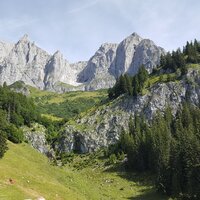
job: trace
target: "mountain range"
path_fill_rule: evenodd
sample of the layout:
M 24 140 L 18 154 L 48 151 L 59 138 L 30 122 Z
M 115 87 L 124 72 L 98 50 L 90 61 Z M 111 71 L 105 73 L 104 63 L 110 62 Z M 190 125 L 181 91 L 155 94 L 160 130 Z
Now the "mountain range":
M 17 81 L 22 81 L 26 84 L 42 90 L 47 90 L 62 93 L 68 91 L 83 90 L 94 90 L 112 87 L 116 80 L 116 78 L 125 73 L 132 75 L 136 74 L 139 68 L 142 64 L 145 66 L 149 73 L 159 64 L 161 55 L 166 53 L 163 48 L 159 47 L 151 40 L 141 38 L 138 34 L 133 33 L 118 44 L 108 43 L 102 44 L 92 57 L 87 61 L 80 61 L 75 63 L 71 63 L 65 59 L 60 51 L 56 51 L 52 56 L 44 50 L 40 48 L 28 39 L 28 35 L 25 35 L 15 44 L 4 42 L 0 42 L 0 82 L 1 86 L 5 82 L 9 85 L 14 83 Z

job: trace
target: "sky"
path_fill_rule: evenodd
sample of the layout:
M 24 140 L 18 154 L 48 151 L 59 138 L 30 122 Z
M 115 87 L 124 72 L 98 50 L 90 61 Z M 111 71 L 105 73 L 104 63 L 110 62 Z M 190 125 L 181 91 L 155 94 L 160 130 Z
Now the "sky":
M 108 0 L 17 0 L 0 0 L 0 41 L 17 42 L 24 34 L 28 34 L 30 40 L 35 42 L 41 48 L 52 54 L 59 49 L 62 52 L 65 58 L 71 62 L 83 60 L 88 60 L 102 44 L 107 42 L 114 43 L 118 43 L 134 32 L 138 33 L 141 37 L 151 39 L 158 45 L 164 48 L 168 51 L 175 50 L 179 47 L 182 47 L 186 42 L 195 39 L 200 40 L 200 1 L 198 0 Z

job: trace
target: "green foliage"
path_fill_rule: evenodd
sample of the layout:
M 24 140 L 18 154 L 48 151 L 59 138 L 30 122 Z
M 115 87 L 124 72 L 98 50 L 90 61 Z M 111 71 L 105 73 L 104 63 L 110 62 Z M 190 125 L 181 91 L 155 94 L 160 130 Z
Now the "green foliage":
M 167 197 L 157 194 L 152 184 L 152 177 L 146 174 L 131 174 L 121 171 L 109 170 L 111 166 L 105 166 L 102 153 L 97 152 L 84 155 L 72 155 L 73 161 L 62 167 L 56 166 L 51 164 L 46 157 L 25 143 L 15 145 L 14 143 L 8 142 L 9 150 L 0 161 L 0 171 L 1 191 L 0 196 L 5 200 L 37 199 L 41 196 L 49 200 L 79 200 L 86 199 L 91 200 L 102 199 L 106 200 L 111 199 L 119 200 L 124 199 L 163 200 L 167 200 Z M 8 179 L 11 178 L 15 181 L 15 184 L 8 184 Z M 95 155 L 99 153 L 99 157 Z
M 198 42 L 195 38 L 194 42 L 187 42 L 185 47 L 183 47 L 183 51 L 182 51 L 179 49 L 175 51 L 172 51 L 172 53 L 169 52 L 165 55 L 161 55 L 160 61 L 160 65 L 161 69 L 167 70 L 172 72 L 176 72 L 179 68 L 181 72 L 181 75 L 185 75 L 187 72 L 188 71 L 187 66 L 186 64 L 193 63 L 199 63 L 200 61 L 200 42 Z
M 111 154 L 109 158 L 108 163 L 109 165 L 116 164 L 117 160 L 117 158 L 115 154 Z
M 13 142 L 14 143 L 20 143 L 22 142 L 24 138 L 23 133 L 21 129 L 16 128 L 16 126 L 12 124 L 8 125 L 10 126 L 7 126 L 5 130 L 7 134 L 7 139 Z
M 58 103 L 47 104 L 43 105 L 37 105 L 37 108 L 38 112 L 42 113 L 53 114 L 53 115 L 64 119 L 68 119 L 72 118 L 77 115 L 87 110 L 95 105 L 96 105 L 96 100 L 92 98 L 89 99 L 85 98 L 79 98 L 72 101 L 70 100 L 66 100 L 63 102 L 58 104 Z
M 169 106 L 164 113 L 164 115 L 158 112 L 152 121 L 147 123 L 142 116 L 135 115 L 135 117 L 130 117 L 129 124 L 129 132 L 123 131 L 117 145 L 112 147 L 116 148 L 111 151 L 114 153 L 123 152 L 127 154 L 128 161 L 127 165 L 129 169 L 136 170 L 141 172 L 148 171 L 155 173 L 157 177 L 156 186 L 158 190 L 173 196 L 188 199 L 200 199 L 200 183 L 199 185 L 200 178 L 199 174 L 200 166 L 200 109 L 184 103 L 174 119 Z
M 108 90 L 108 93 L 109 99 L 114 99 L 118 97 L 123 94 L 126 94 L 130 96 L 135 96 L 139 95 L 144 87 L 145 82 L 148 78 L 148 73 L 144 66 L 142 65 L 139 70 L 137 74 L 133 77 L 126 75 L 128 74 L 122 75 L 116 80 L 116 84 L 111 88 Z
M 5 110 L 7 114 L 7 121 L 10 123 L 12 123 L 19 127 L 20 126 L 24 124 L 26 125 L 30 125 L 30 123 L 36 120 L 37 120 L 38 115 L 35 110 L 34 104 L 32 100 L 23 95 L 22 94 L 11 91 L 8 87 L 4 85 L 3 87 L 0 87 L 0 95 L 1 93 L 0 100 L 0 109 Z
M 95 106 L 99 105 L 103 102 L 105 101 L 107 92 L 106 90 L 102 90 L 89 92 L 84 92 L 80 91 L 74 92 L 68 92 L 63 94 L 59 94 L 51 92 L 45 91 L 40 91 L 34 88 L 30 88 L 31 93 L 30 95 L 33 99 L 36 106 L 36 111 L 44 116 L 49 116 L 49 118 L 56 119 L 55 117 L 57 117 L 61 120 L 63 119 L 68 120 L 75 117 L 80 114 L 80 113 L 85 112 Z
M 21 94 L 17 93 L 14 92 L 10 90 L 6 83 L 4 83 L 2 88 L 0 85 L 0 129 L 1 137 L 0 135 L 1 145 L 1 155 L 2 157 L 6 149 L 6 139 L 7 139 L 15 143 L 20 143 L 24 140 L 23 134 L 20 128 L 19 127 L 23 125 L 28 125 L 28 126 L 34 121 L 38 120 L 39 116 L 36 112 L 35 109 L 32 99 L 29 99 L 25 96 Z
M 1 129 L 0 132 L 0 158 L 2 158 L 7 149 L 6 136 L 6 135 Z

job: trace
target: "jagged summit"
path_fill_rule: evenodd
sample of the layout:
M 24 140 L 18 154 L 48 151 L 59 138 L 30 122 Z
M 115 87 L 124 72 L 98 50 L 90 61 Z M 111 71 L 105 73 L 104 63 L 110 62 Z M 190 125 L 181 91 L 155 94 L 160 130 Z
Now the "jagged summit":
M 141 37 L 135 32 L 134 31 L 131 35 L 135 37 Z
M 18 41 L 21 42 L 29 42 L 29 38 L 28 34 L 24 34 L 23 37 Z
M 128 41 L 134 43 L 138 44 L 137 43 L 143 40 L 143 38 L 135 32 L 133 32 L 133 33 L 124 39 L 121 43 L 128 42 Z
M 150 73 L 155 65 L 159 64 L 161 54 L 166 53 L 163 49 L 157 46 L 150 40 L 144 39 L 134 32 L 118 44 L 112 43 L 106 43 L 102 44 L 92 57 L 88 61 L 82 62 L 82 61 L 70 64 L 63 56 L 63 54 L 58 50 L 52 55 L 43 50 L 30 41 L 26 33 L 15 45 L 0 42 L 0 84 L 7 82 L 8 85 L 18 81 L 23 81 L 27 84 L 36 87 L 40 89 L 49 90 L 60 92 L 64 92 L 72 90 L 93 90 L 112 87 L 114 84 L 116 79 L 119 75 L 124 73 L 135 74 L 142 63 L 145 65 Z
M 53 55 L 53 57 L 63 57 L 63 54 L 59 51 L 61 50 L 57 50 Z

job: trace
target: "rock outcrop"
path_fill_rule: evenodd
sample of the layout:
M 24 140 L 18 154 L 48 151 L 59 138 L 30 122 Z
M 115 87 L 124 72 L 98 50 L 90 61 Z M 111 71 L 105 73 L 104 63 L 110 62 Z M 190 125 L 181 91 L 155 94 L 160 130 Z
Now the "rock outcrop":
M 165 53 L 163 49 L 155 45 L 151 40 L 143 39 L 135 33 L 133 33 L 119 44 L 112 44 L 106 43 L 101 46 L 96 53 L 92 56 L 88 62 L 79 62 L 71 64 L 65 59 L 62 54 L 58 51 L 53 55 L 48 54 L 47 52 L 36 46 L 34 42 L 29 41 L 28 36 L 24 35 L 16 44 L 12 44 L 0 42 L 0 82 L 1 86 L 5 81 L 9 85 L 17 81 L 22 81 L 26 84 L 43 90 L 47 90 L 61 92 L 80 90 L 94 90 L 112 87 L 119 76 L 124 73 L 135 75 L 140 67 L 143 63 L 150 73 L 154 67 L 159 64 L 160 59 L 160 55 Z
M 157 111 L 164 111 L 167 106 L 171 107 L 173 114 L 175 114 L 180 107 L 180 106 L 186 99 L 194 105 L 199 105 L 200 101 L 200 78 L 199 71 L 195 70 L 190 70 L 187 75 L 186 78 L 180 81 L 164 83 L 158 83 L 152 86 L 146 94 L 142 96 L 134 97 L 120 97 L 112 102 L 109 103 L 98 108 L 94 111 L 90 112 L 81 118 L 78 119 L 74 122 L 68 122 L 65 126 L 65 128 L 61 135 L 60 141 L 58 143 L 57 149 L 62 152 L 69 152 L 73 150 L 83 153 L 85 153 L 99 149 L 101 147 L 106 147 L 111 144 L 115 143 L 119 138 L 122 128 L 128 129 L 128 122 L 131 115 L 135 115 L 136 113 L 145 115 L 148 120 L 152 119 Z
M 30 145 L 41 153 L 46 155 L 47 157 L 51 159 L 55 158 L 55 154 L 53 150 L 48 144 L 46 140 L 45 134 L 46 130 L 43 126 L 36 123 L 34 125 L 33 123 L 31 128 L 27 127 L 24 127 L 22 128 L 26 141 L 31 144 Z

